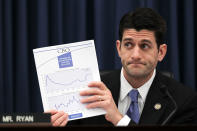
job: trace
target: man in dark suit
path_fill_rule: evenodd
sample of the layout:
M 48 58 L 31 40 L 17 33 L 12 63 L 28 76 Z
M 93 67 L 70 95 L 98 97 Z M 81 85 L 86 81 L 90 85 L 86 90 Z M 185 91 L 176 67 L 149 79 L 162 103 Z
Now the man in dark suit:
M 81 92 L 80 95 L 88 97 L 81 100 L 82 103 L 88 103 L 86 108 L 95 108 L 99 107 L 105 110 L 107 114 L 104 115 L 73 121 L 67 123 L 67 113 L 51 110 L 52 116 L 52 124 L 55 126 L 63 126 L 72 124 L 81 125 L 112 125 L 116 126 L 141 125 L 151 124 L 152 125 L 185 124 L 197 124 L 197 96 L 196 92 L 173 79 L 165 76 L 156 70 L 157 63 L 163 60 L 166 54 L 167 46 L 164 42 L 164 35 L 166 31 L 166 23 L 161 16 L 151 9 L 149 8 L 140 8 L 132 13 L 128 13 L 123 16 L 120 22 L 119 29 L 119 40 L 116 41 L 116 45 L 119 56 L 120 56 L 123 68 L 120 70 L 114 71 L 105 75 L 101 76 L 102 82 L 92 82 L 87 86 L 92 87 L 98 87 Z

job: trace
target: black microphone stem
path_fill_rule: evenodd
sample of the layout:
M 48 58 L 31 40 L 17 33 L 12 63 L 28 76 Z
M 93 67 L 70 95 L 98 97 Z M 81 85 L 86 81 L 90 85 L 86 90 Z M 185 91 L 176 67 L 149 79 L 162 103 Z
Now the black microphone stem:
M 167 95 L 169 96 L 169 97 L 172 101 L 175 107 L 175 109 L 170 113 L 170 115 L 165 119 L 165 121 L 161 124 L 162 126 L 165 125 L 167 122 L 174 114 L 177 111 L 177 105 L 175 101 L 166 88 L 165 91 Z M 165 87 L 162 87 L 165 88 Z M 164 85 L 165 86 L 165 85 Z

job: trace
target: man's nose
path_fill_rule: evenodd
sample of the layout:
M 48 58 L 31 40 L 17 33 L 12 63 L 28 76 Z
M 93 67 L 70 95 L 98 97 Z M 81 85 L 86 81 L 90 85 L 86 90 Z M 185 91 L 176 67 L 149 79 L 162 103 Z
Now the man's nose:
M 137 46 L 134 48 L 133 48 L 131 56 L 132 59 L 140 59 L 141 57 L 141 51 L 139 47 Z

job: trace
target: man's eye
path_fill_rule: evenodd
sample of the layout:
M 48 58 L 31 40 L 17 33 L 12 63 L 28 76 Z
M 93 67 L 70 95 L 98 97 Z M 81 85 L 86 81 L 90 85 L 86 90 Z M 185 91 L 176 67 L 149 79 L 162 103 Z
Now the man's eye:
M 141 47 L 142 49 L 146 49 L 150 47 L 149 46 L 148 44 L 142 44 Z
M 132 46 L 132 44 L 130 43 L 125 43 L 124 46 L 127 47 L 127 48 Z

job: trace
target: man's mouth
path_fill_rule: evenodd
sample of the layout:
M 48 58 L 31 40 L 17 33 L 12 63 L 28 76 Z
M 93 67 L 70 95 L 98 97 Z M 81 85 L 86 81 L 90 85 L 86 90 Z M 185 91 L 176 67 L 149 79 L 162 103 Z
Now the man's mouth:
M 145 63 L 141 62 L 128 62 L 128 65 L 132 64 L 133 65 L 145 65 Z

